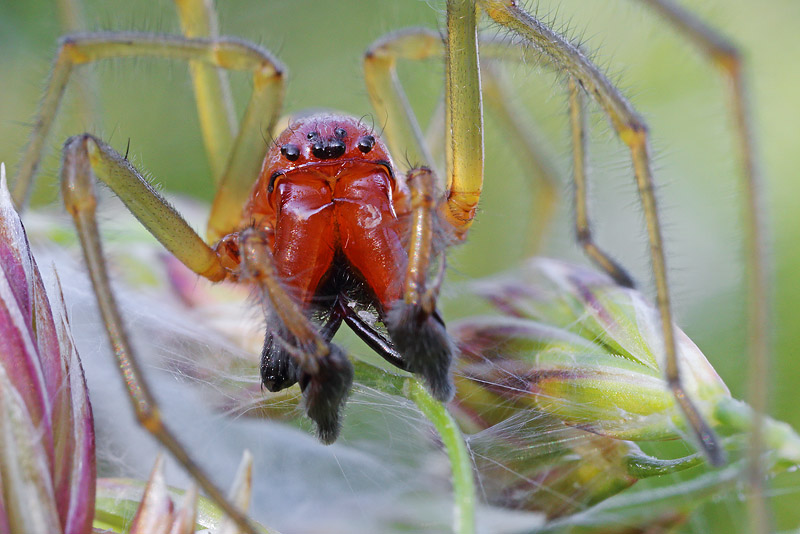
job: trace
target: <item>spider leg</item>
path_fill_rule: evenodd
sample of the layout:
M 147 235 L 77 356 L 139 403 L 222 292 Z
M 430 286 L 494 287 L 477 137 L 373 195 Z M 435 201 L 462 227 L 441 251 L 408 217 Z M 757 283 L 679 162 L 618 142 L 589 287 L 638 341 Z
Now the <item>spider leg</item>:
M 189 64 L 202 135 L 213 178 L 216 182 L 222 177 L 238 126 L 227 76 L 224 70 L 193 59 Z M 219 37 L 217 16 L 212 1 L 202 0 L 175 0 L 175 5 L 179 15 L 182 33 L 188 38 L 207 38 L 213 41 Z
M 387 312 L 386 325 L 392 340 L 403 359 L 408 370 L 423 377 L 435 398 L 443 402 L 451 400 L 455 392 L 450 370 L 455 349 L 446 331 L 443 320 L 436 309 L 436 299 L 442 279 L 439 275 L 432 284 L 428 285 L 428 271 L 435 253 L 434 242 L 434 231 L 437 215 L 437 203 L 434 196 L 434 186 L 435 176 L 428 168 L 411 170 L 407 178 L 411 194 L 411 224 L 408 260 L 403 289 L 403 297 Z
M 445 123 L 448 142 L 445 147 L 447 173 L 447 198 L 440 209 L 443 220 L 452 225 L 455 237 L 463 239 L 472 224 L 483 185 L 483 116 L 480 69 L 478 60 L 477 19 L 478 12 L 474 0 L 448 0 L 447 5 L 445 50 Z
M 405 150 L 409 161 L 413 157 L 431 162 L 427 143 L 423 141 L 415 116 L 409 106 L 396 74 L 395 64 L 398 58 L 420 60 L 441 56 L 446 51 L 440 36 L 433 31 L 421 29 L 409 29 L 387 35 L 374 43 L 365 55 L 365 77 L 371 99 L 379 117 L 385 117 L 387 139 L 394 152 Z M 483 93 L 495 113 L 510 132 L 523 157 L 543 184 L 537 192 L 536 201 L 537 206 L 535 223 L 548 220 L 553 210 L 555 195 L 555 172 L 548 159 L 526 127 L 518 117 L 522 115 L 513 103 L 498 71 L 490 67 L 481 72 L 485 86 Z M 578 212 L 579 234 L 590 257 L 605 259 L 601 264 L 619 281 L 631 286 L 630 277 L 591 241 L 586 213 L 584 193 Z M 486 54 L 497 59 L 508 59 L 508 48 L 506 43 L 498 43 L 491 40 L 481 40 L 486 46 Z M 546 59 L 525 49 L 519 49 L 520 56 L 553 66 Z M 453 198 L 463 198 L 469 187 L 463 186 L 460 193 L 451 191 L 449 203 L 458 203 Z M 537 225 L 537 231 L 530 232 L 531 236 L 541 235 L 543 225 Z M 455 227 L 457 232 L 464 234 L 467 230 L 462 225 Z M 457 154 L 463 143 L 454 142 Z M 446 218 L 448 211 L 443 209 Z
M 398 58 L 418 60 L 441 56 L 443 51 L 441 38 L 437 33 L 422 29 L 409 29 L 387 35 L 377 41 L 368 49 L 364 60 L 365 80 L 371 100 L 380 120 L 385 120 L 385 134 L 391 152 L 407 155 L 400 169 L 407 172 L 407 182 L 411 192 L 411 224 L 407 266 L 402 297 L 387 313 L 386 323 L 391 339 L 404 362 L 401 367 L 422 376 L 436 399 L 449 402 L 454 393 L 450 369 L 454 352 L 452 342 L 446 332 L 443 321 L 436 308 L 436 300 L 442 279 L 441 274 L 429 284 L 428 273 L 432 258 L 436 255 L 434 231 L 439 222 L 438 207 L 434 195 L 436 177 L 429 167 L 432 158 L 423 139 L 422 133 L 396 74 L 396 62 Z M 354 329 L 367 343 L 380 344 L 360 329 L 356 321 Z M 377 350 L 388 361 L 393 362 L 394 353 Z M 354 317 L 344 316 L 349 325 Z
M 442 57 L 443 49 L 441 36 L 434 31 L 420 28 L 413 28 L 391 33 L 375 41 L 366 52 L 364 58 L 364 79 L 371 102 L 377 117 L 376 123 L 385 124 L 384 134 L 390 153 L 405 156 L 396 162 L 402 172 L 408 172 L 415 166 L 432 166 L 433 159 L 424 140 L 420 127 L 410 106 L 396 72 L 396 63 L 398 58 L 419 60 Z
M 239 247 L 241 254 L 241 276 L 257 284 L 268 299 L 268 309 L 280 319 L 281 328 L 272 333 L 272 343 L 284 350 L 293 361 L 291 369 L 297 368 L 296 378 L 300 385 L 305 399 L 307 415 L 317 424 L 317 433 L 321 442 L 332 443 L 337 438 L 340 428 L 340 416 L 353 379 L 353 366 L 340 348 L 326 340 L 304 314 L 295 301 L 282 286 L 266 236 L 262 231 L 250 228 L 239 232 Z
M 94 97 L 98 81 L 95 72 L 86 72 L 80 81 L 77 90 L 76 105 L 79 111 L 78 116 L 82 117 L 86 124 L 100 124 L 101 115 L 98 103 Z M 65 33 L 75 33 L 87 31 L 86 18 L 81 0 L 59 0 L 57 4 L 60 26 Z
M 145 56 L 199 61 L 220 68 L 252 71 L 253 91 L 243 117 L 241 126 L 213 205 L 208 227 L 209 241 L 216 241 L 238 225 L 240 213 L 251 188 L 253 177 L 258 175 L 265 150 L 261 132 L 262 127 L 269 129 L 280 108 L 283 92 L 283 66 L 265 50 L 244 41 L 230 38 L 221 38 L 213 41 L 175 36 L 128 33 L 100 33 L 68 36 L 61 39 L 59 48 L 31 135 L 20 162 L 12 194 L 15 203 L 20 209 L 27 203 L 33 179 L 40 161 L 42 150 L 74 67 L 80 65 L 108 58 L 141 57 Z
M 573 154 L 573 174 L 575 189 L 575 223 L 577 239 L 587 255 L 601 268 L 607 272 L 619 285 L 632 288 L 635 284 L 629 274 L 614 260 L 595 243 L 592 237 L 588 214 L 587 179 L 586 125 L 584 109 L 584 96 L 574 78 L 568 80 L 569 94 L 570 125 L 572 134 Z
M 393 153 L 408 156 L 400 164 L 422 162 L 430 167 L 433 162 L 431 155 L 444 151 L 444 101 L 435 112 L 423 139 L 415 116 L 409 105 L 396 73 L 396 59 L 419 60 L 444 57 L 445 48 L 442 38 L 437 32 L 423 28 L 411 28 L 388 34 L 376 41 L 367 51 L 364 62 L 365 78 L 369 95 L 380 122 L 385 124 L 386 139 Z M 532 253 L 538 249 L 554 212 L 557 189 L 557 172 L 538 135 L 519 118 L 525 115 L 515 103 L 500 70 L 488 63 L 482 71 L 483 95 L 490 110 L 508 133 L 508 139 L 513 144 L 534 182 L 528 236 L 528 250 Z M 481 54 L 499 60 L 508 60 L 508 43 L 485 38 L 480 38 Z M 528 49 L 520 48 L 521 59 L 548 64 L 547 58 Z
M 581 51 L 519 7 L 514 0 L 478 0 L 479 5 L 494 20 L 549 56 L 575 79 L 580 86 L 594 97 L 608 116 L 618 136 L 630 149 L 637 184 L 648 230 L 652 265 L 656 286 L 656 300 L 661 318 L 666 360 L 666 380 L 687 420 L 712 464 L 717 465 L 724 463 L 724 455 L 718 439 L 685 391 L 680 378 L 664 250 L 648 151 L 647 127 L 630 104 L 601 72 L 585 56 Z M 462 106 L 458 99 L 453 99 L 451 105 Z
M 261 356 L 260 372 L 263 385 L 271 392 L 281 391 L 297 383 L 301 375 L 301 370 L 297 358 L 292 355 L 292 345 L 288 341 L 291 335 L 284 326 L 279 316 L 271 320 L 271 308 L 267 307 L 267 324 L 272 326 L 267 330 Z M 319 332 L 325 342 L 330 343 L 344 319 L 338 307 L 334 308 L 328 318 L 319 328 Z M 338 298 L 335 306 L 339 305 Z
M 741 167 L 745 202 L 743 209 L 745 225 L 745 261 L 748 279 L 749 341 L 750 365 L 750 403 L 757 414 L 767 413 L 767 378 L 769 370 L 770 346 L 769 332 L 770 316 L 767 231 L 764 217 L 763 184 L 753 140 L 742 56 L 734 44 L 694 15 L 677 4 L 666 0 L 640 0 L 672 25 L 697 47 L 699 51 L 727 77 Z M 751 531 L 765 533 L 769 523 L 763 494 L 765 474 L 760 458 L 763 447 L 762 417 L 757 416 L 751 435 L 749 473 Z
M 126 333 L 109 281 L 96 220 L 96 199 L 93 180 L 98 179 L 110 187 L 153 234 L 186 265 L 196 272 L 213 280 L 221 280 L 225 275 L 225 271 L 215 254 L 164 199 L 159 196 L 125 159 L 103 143 L 88 134 L 69 138 L 64 147 L 62 169 L 62 193 L 67 210 L 73 217 L 102 317 L 138 421 L 149 432 L 155 437 L 194 478 L 207 493 L 243 531 L 255 534 L 255 530 L 244 515 L 205 474 L 162 420 L 158 406 L 142 374 Z

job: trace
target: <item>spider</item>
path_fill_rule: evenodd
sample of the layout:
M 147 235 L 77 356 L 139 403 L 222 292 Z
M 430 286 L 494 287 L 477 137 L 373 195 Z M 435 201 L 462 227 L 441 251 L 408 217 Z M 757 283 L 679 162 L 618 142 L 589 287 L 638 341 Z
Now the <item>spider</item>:
M 39 115 L 15 181 L 14 197 L 19 206 L 25 205 L 43 146 L 74 66 L 109 58 L 147 56 L 186 60 L 191 64 L 204 137 L 220 186 L 212 207 L 206 241 L 194 232 L 126 159 L 100 139 L 87 133 L 69 138 L 63 150 L 62 189 L 65 204 L 75 220 L 98 301 L 140 422 L 182 462 L 214 499 L 244 527 L 246 521 L 215 488 L 164 425 L 132 354 L 108 280 L 95 219 L 94 179 L 105 182 L 165 247 L 196 273 L 213 281 L 227 279 L 254 284 L 263 293 L 268 325 L 262 356 L 263 385 L 274 391 L 299 381 L 321 441 L 332 442 L 339 431 L 339 415 L 353 375 L 347 357 L 331 340 L 343 321 L 390 363 L 419 375 L 439 401 L 453 396 L 449 370 L 454 351 L 435 303 L 444 270 L 444 248 L 465 239 L 475 215 L 483 183 L 483 101 L 514 114 L 505 97 L 493 93 L 492 61 L 536 61 L 565 74 L 569 90 L 575 159 L 577 237 L 591 259 L 623 285 L 633 285 L 632 278 L 593 241 L 586 209 L 584 97 L 595 99 L 630 152 L 647 224 L 671 387 L 713 462 L 722 462 L 716 439 L 683 391 L 677 369 L 665 260 L 650 168 L 647 127 L 631 105 L 597 67 L 576 47 L 510 0 L 448 1 L 444 39 L 436 32 L 416 29 L 389 34 L 372 45 L 365 56 L 365 79 L 377 115 L 384 124 L 385 142 L 359 119 L 329 114 L 300 118 L 277 136 L 264 157 L 263 132 L 272 130 L 282 107 L 284 67 L 271 53 L 249 42 L 215 35 L 213 13 L 178 1 L 185 35 L 175 36 L 126 33 L 76 34 L 62 39 Z M 445 58 L 444 192 L 438 196 L 432 156 L 394 74 L 396 61 Z M 736 51 L 694 17 L 665 0 L 645 0 L 731 75 L 745 143 L 747 137 L 741 85 L 741 64 Z M 229 157 L 215 140 L 226 127 L 217 68 L 251 72 L 254 87 Z M 507 29 L 519 40 L 507 42 L 478 35 L 477 28 L 481 15 Z M 383 332 L 361 318 L 366 309 L 387 327 Z

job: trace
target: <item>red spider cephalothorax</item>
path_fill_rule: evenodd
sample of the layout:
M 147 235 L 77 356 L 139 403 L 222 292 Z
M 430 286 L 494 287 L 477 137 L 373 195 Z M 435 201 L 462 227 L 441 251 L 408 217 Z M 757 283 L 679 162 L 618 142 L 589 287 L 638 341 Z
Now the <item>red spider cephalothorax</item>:
M 435 207 L 431 173 L 424 169 L 409 172 L 411 186 L 405 176 L 395 171 L 386 146 L 369 128 L 354 118 L 325 114 L 297 120 L 278 137 L 265 158 L 262 170 L 242 215 L 244 230 L 225 236 L 217 247 L 238 263 L 241 255 L 239 248 L 254 232 L 264 241 L 274 264 L 274 273 L 255 276 L 271 276 L 292 297 L 284 302 L 301 313 L 288 314 L 267 303 L 267 333 L 262 356 L 261 374 L 264 385 L 271 391 L 278 391 L 299 381 L 306 397 L 307 411 L 317 425 L 322 440 L 331 442 L 338 433 L 338 414 L 352 380 L 352 368 L 346 357 L 329 343 L 343 321 L 360 337 L 390 363 L 423 376 L 435 397 L 448 401 L 454 393 L 449 371 L 453 350 L 435 306 L 436 283 L 431 294 L 408 298 L 405 286 L 425 280 L 430 261 Z M 427 219 L 418 229 L 429 236 L 410 264 L 409 247 L 415 205 Z M 359 313 L 368 311 L 388 329 L 389 339 Z M 317 322 L 320 339 L 301 322 L 299 315 Z M 247 266 L 230 265 L 231 270 L 243 270 L 243 277 L 249 277 Z

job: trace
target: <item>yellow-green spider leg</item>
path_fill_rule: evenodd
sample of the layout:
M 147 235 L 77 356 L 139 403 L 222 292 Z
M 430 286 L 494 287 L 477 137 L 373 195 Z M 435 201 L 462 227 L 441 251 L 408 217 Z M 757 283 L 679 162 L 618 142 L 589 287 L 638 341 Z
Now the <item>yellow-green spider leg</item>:
M 12 195 L 16 205 L 21 208 L 26 204 L 46 139 L 56 115 L 65 89 L 74 67 L 107 58 L 141 57 L 153 57 L 199 61 L 212 66 L 232 70 L 252 71 L 253 89 L 214 201 L 207 231 L 208 241 L 215 241 L 238 227 L 241 210 L 250 192 L 253 181 L 258 175 L 266 148 L 262 133 L 271 129 L 281 106 L 283 94 L 283 66 L 268 52 L 248 42 L 231 38 L 220 38 L 215 40 L 191 39 L 180 36 L 153 35 L 134 33 L 100 33 L 68 36 L 61 39 L 59 48 L 31 135 L 24 151 L 14 183 Z
M 256 530 L 249 522 L 244 512 L 239 510 L 210 479 L 165 424 L 160 415 L 160 411 L 141 372 L 124 327 L 110 284 L 102 249 L 96 218 L 97 199 L 94 190 L 94 179 L 100 180 L 111 188 L 129 209 L 158 240 L 192 270 L 212 280 L 225 278 L 226 272 L 216 255 L 178 214 L 126 160 L 107 145 L 87 133 L 69 138 L 64 147 L 62 166 L 62 194 L 67 211 L 72 215 L 79 237 L 101 314 L 138 422 L 159 441 L 192 476 L 206 492 L 244 532 L 255 534 Z
M 396 72 L 396 64 L 399 59 L 417 61 L 442 58 L 445 53 L 445 46 L 439 33 L 425 28 L 409 28 L 383 36 L 370 46 L 365 56 L 364 65 L 366 86 L 379 123 L 385 124 L 384 133 L 392 153 L 406 156 L 399 163 L 406 172 L 416 165 L 431 166 L 434 160 L 444 149 L 444 103 L 435 112 L 424 138 L 415 115 L 410 107 Z M 520 157 L 524 167 L 530 170 L 530 178 L 534 183 L 532 200 L 531 220 L 528 226 L 528 250 L 533 253 L 538 249 L 553 215 L 557 193 L 557 172 L 551 156 L 544 150 L 540 137 L 520 118 L 525 115 L 513 98 L 500 70 L 490 63 L 482 70 L 483 94 L 490 110 L 500 123 Z M 481 52 L 502 60 L 508 59 L 508 44 L 485 39 L 480 39 Z M 537 61 L 541 56 L 520 49 L 521 59 Z
M 656 287 L 656 299 L 661 319 L 666 359 L 666 380 L 694 433 L 711 462 L 716 465 L 724 464 L 724 454 L 718 439 L 693 402 L 686 393 L 680 379 L 664 249 L 648 149 L 648 135 L 646 125 L 633 108 L 631 104 L 580 50 L 518 6 L 514 0 L 477 0 L 482 9 L 496 22 L 516 34 L 531 46 L 550 56 L 553 62 L 560 65 L 586 91 L 597 101 L 608 116 L 618 136 L 630 148 L 636 181 L 647 225 L 652 265 Z M 462 19 L 461 24 L 473 24 Z
M 213 178 L 216 183 L 222 178 L 235 136 L 238 129 L 227 73 L 221 69 L 200 61 L 192 60 L 189 64 L 202 136 Z M 188 38 L 204 38 L 215 40 L 219 38 L 217 17 L 212 0 L 174 0 L 180 21 L 182 34 Z
M 573 152 L 573 178 L 575 190 L 575 227 L 577 239 L 589 258 L 605 271 L 619 284 L 626 287 L 633 287 L 634 283 L 629 274 L 614 260 L 595 243 L 592 236 L 588 212 L 586 135 L 587 131 L 584 109 L 584 96 L 576 81 L 572 78 L 568 79 L 569 96 L 569 110 Z
M 767 407 L 767 378 L 769 371 L 770 346 L 769 257 L 763 197 L 763 181 L 753 140 L 744 71 L 744 58 L 732 42 L 690 12 L 670 0 L 639 0 L 672 25 L 698 49 L 704 57 L 719 69 L 727 80 L 735 130 L 735 142 L 739 153 L 744 195 L 745 260 L 748 282 L 749 333 L 748 338 L 750 359 L 749 376 L 751 405 L 757 414 L 765 414 Z M 761 460 L 763 418 L 759 415 L 755 420 L 749 450 L 749 470 L 748 477 L 751 532 L 767 533 L 770 529 L 764 494 L 765 475 Z

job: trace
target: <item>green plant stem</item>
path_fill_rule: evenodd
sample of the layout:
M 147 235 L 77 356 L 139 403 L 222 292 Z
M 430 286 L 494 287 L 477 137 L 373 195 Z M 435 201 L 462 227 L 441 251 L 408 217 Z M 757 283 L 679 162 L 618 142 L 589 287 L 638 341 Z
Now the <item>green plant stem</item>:
M 459 534 L 474 534 L 475 530 L 474 512 L 476 503 L 472 464 L 463 436 L 457 425 L 446 409 L 444 405 L 432 398 L 425 388 L 416 379 L 410 378 L 405 381 L 404 391 L 407 397 L 411 399 L 431 422 L 439 433 L 449 458 L 452 471 L 452 476 L 454 496 L 454 533 Z
M 352 361 L 354 367 L 355 379 L 356 384 L 370 388 L 393 395 L 404 395 L 404 386 L 405 382 L 411 375 L 405 372 L 398 370 L 387 370 L 354 358 Z

